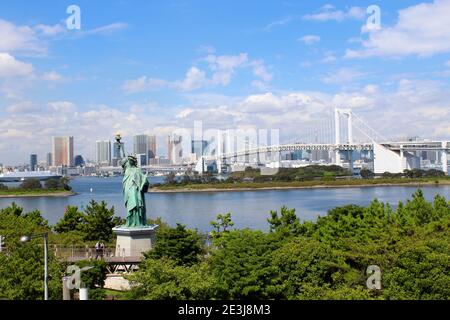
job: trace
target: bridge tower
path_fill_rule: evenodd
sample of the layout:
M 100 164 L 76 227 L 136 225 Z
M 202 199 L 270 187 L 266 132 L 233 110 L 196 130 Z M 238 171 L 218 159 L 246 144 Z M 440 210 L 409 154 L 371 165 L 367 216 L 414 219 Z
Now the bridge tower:
M 345 109 L 335 108 L 335 143 L 336 147 L 335 152 L 335 164 L 340 166 L 342 165 L 340 155 L 339 145 L 341 144 L 341 116 L 344 116 L 347 121 L 347 139 L 346 144 L 353 144 L 353 132 L 352 123 L 353 117 L 351 109 Z M 353 151 L 349 150 L 348 152 L 349 164 L 349 169 L 353 174 Z

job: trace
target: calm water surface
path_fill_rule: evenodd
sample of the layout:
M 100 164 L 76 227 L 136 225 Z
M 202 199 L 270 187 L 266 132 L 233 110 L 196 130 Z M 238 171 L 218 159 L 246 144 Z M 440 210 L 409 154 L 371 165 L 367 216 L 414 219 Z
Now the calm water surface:
M 376 197 L 381 201 L 391 203 L 394 207 L 399 202 L 410 198 L 416 187 L 400 186 L 385 187 L 317 189 L 275 190 L 232 192 L 146 194 L 148 216 L 154 218 L 159 216 L 171 225 L 181 223 L 201 231 L 210 231 L 209 222 L 213 220 L 218 213 L 231 212 L 235 227 L 242 228 L 246 227 L 264 230 L 268 229 L 267 220 L 270 210 L 276 210 L 285 205 L 290 208 L 295 208 L 298 216 L 303 220 L 314 220 L 319 215 L 325 215 L 328 210 L 334 207 L 349 204 L 366 205 Z M 91 199 L 106 201 L 109 206 L 115 206 L 116 214 L 125 218 L 125 210 L 122 197 L 121 177 L 105 178 L 85 177 L 72 180 L 71 185 L 78 194 L 74 196 L 58 198 L 46 197 L 30 198 L 0 199 L 0 208 L 7 207 L 14 201 L 28 211 L 39 209 L 50 224 L 54 224 L 62 217 L 66 206 L 70 205 L 84 208 Z M 426 197 L 430 201 L 437 193 L 450 198 L 450 186 L 427 186 L 422 188 Z M 160 177 L 152 177 L 150 182 L 161 182 Z

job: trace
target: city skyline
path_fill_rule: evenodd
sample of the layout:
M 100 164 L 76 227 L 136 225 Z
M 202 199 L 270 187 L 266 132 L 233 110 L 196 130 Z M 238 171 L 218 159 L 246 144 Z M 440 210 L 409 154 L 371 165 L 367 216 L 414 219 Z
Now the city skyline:
M 76 152 L 88 159 L 95 159 L 95 146 L 92 141 L 110 139 L 120 130 L 128 147 L 133 145 L 132 136 L 137 134 L 156 135 L 157 154 L 167 154 L 167 136 L 177 128 L 191 129 L 195 121 L 203 121 L 205 128 L 233 128 L 248 127 L 281 129 L 281 141 L 294 136 L 299 127 L 320 120 L 335 107 L 351 107 L 373 127 L 388 137 L 421 136 L 427 138 L 449 139 L 450 97 L 450 22 L 450 0 L 423 1 L 410 0 L 401 2 L 380 2 L 381 25 L 379 30 L 368 30 L 367 25 L 369 2 L 349 1 L 296 3 L 248 1 L 244 4 L 198 2 L 185 4 L 136 2 L 131 5 L 121 1 L 99 2 L 77 1 L 83 16 L 80 30 L 67 30 L 65 24 L 67 3 L 47 5 L 19 2 L 0 5 L 0 163 L 11 165 L 29 162 L 29 154 L 37 154 L 41 162 L 51 149 L 49 142 L 52 136 L 76 136 Z

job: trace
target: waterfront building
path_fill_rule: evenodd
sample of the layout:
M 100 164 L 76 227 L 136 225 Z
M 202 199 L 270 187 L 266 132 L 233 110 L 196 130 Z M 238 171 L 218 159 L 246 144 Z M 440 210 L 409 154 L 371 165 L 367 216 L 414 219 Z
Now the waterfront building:
M 122 157 L 121 152 L 119 148 L 119 143 L 114 141 L 113 148 L 112 165 L 115 167 L 119 165 L 119 161 L 121 158 Z M 124 150 L 125 147 L 123 142 L 120 143 L 120 144 L 123 150 Z
M 35 154 L 31 154 L 30 157 L 30 171 L 36 171 L 37 169 L 37 155 Z
M 173 164 L 178 165 L 182 163 L 183 156 L 182 143 L 182 136 L 181 136 L 174 134 L 168 136 L 168 158 L 171 164 Z
M 46 156 L 46 167 L 48 168 L 52 166 L 52 153 L 47 153 Z
M 148 147 L 147 156 L 149 162 L 151 160 L 149 159 L 154 159 L 156 156 L 156 136 L 154 135 L 149 135 L 148 138 Z
M 147 155 L 145 154 L 136 154 L 137 162 L 138 166 L 143 166 L 147 165 Z
M 111 143 L 108 139 L 103 141 L 99 140 L 100 141 L 96 141 L 96 163 L 101 166 L 109 166 L 111 163 Z
M 207 141 L 203 140 L 192 140 L 191 144 L 192 148 L 191 149 L 191 153 L 195 154 L 197 158 L 198 159 L 203 156 L 205 150 L 206 150 L 208 143 Z
M 72 167 L 74 164 L 74 137 L 52 137 L 52 166 L 67 166 Z
M 146 156 L 146 164 L 147 164 L 151 161 L 149 160 L 155 158 L 156 154 L 156 136 L 152 135 L 137 135 L 133 137 L 133 150 L 134 154 L 145 154 Z

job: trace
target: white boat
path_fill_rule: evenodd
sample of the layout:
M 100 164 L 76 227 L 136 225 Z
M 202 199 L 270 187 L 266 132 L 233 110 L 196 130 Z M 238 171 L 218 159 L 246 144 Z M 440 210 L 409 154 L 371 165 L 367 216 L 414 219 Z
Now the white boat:
M 62 175 L 58 175 L 53 173 L 49 171 L 27 171 L 23 172 L 8 172 L 1 174 L 0 175 L 0 182 L 21 182 L 28 179 L 36 179 L 42 181 L 52 179 L 58 179 L 62 177 Z

